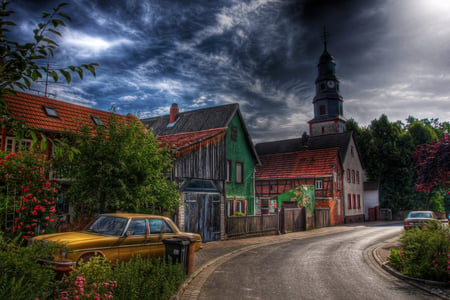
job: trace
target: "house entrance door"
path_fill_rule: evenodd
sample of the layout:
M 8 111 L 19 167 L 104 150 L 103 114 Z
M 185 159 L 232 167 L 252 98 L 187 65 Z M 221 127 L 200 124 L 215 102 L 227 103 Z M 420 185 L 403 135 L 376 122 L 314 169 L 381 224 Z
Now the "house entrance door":
M 221 198 L 219 193 L 186 192 L 185 195 L 185 231 L 198 233 L 201 235 L 203 242 L 214 241 L 220 239 L 220 200 Z

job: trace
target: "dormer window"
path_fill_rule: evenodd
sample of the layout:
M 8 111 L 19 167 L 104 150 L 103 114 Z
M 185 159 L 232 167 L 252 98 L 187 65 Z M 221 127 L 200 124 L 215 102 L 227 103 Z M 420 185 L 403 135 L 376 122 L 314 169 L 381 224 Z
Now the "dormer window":
M 101 119 L 100 117 L 92 115 L 91 117 L 94 123 L 98 126 L 103 126 L 105 125 Z
M 53 107 L 47 106 L 43 106 L 45 112 L 47 116 L 55 118 L 58 118 L 59 117 L 57 112 L 55 108 Z

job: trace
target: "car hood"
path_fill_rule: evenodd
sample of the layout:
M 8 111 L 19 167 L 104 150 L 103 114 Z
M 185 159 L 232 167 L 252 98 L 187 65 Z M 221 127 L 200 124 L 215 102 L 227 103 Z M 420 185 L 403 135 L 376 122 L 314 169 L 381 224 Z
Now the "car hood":
M 63 233 L 58 233 L 42 235 L 38 236 L 33 239 L 36 241 L 45 241 L 54 242 L 58 244 L 71 245 L 81 244 L 80 243 L 84 244 L 88 243 L 92 241 L 97 241 L 97 243 L 100 239 L 113 240 L 117 240 L 119 237 L 106 236 L 85 232 L 61 232 Z

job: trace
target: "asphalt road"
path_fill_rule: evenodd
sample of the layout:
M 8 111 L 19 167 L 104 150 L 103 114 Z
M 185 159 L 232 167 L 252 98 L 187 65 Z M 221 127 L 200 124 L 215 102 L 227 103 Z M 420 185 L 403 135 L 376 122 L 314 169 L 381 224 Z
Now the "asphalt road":
M 252 249 L 237 256 L 221 265 L 207 278 L 200 291 L 199 299 L 376 299 L 434 299 L 436 298 L 382 271 L 371 262 L 364 253 L 365 249 L 372 245 L 388 239 L 400 234 L 402 226 L 389 226 L 367 227 L 362 226 L 355 230 L 328 235 L 288 241 Z

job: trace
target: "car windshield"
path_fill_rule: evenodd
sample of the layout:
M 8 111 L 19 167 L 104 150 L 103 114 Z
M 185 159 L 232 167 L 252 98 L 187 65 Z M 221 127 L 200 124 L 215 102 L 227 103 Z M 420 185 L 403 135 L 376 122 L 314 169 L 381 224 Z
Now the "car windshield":
M 124 218 L 109 216 L 100 216 L 93 222 L 85 228 L 85 231 L 92 232 L 105 235 L 120 236 L 122 235 L 126 226 L 128 219 Z
M 432 218 L 432 217 L 431 213 L 427 212 L 411 212 L 408 217 L 409 218 Z

